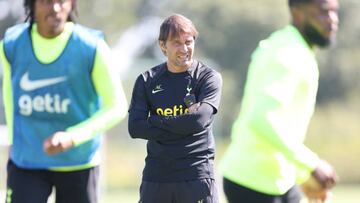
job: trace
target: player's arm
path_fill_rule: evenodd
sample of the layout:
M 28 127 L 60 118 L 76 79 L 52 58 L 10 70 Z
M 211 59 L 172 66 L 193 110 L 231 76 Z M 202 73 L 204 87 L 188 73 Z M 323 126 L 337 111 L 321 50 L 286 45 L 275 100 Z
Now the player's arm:
M 194 112 L 175 116 L 169 116 L 153 115 L 148 118 L 151 124 L 159 128 L 173 132 L 177 132 L 177 133 L 186 135 L 189 134 L 195 134 L 203 132 L 209 125 L 211 118 L 214 113 L 214 108 L 207 103 L 197 103 L 199 105 Z
M 220 101 L 221 96 L 222 80 L 221 75 L 214 70 L 205 76 L 204 81 L 200 88 L 197 102 L 198 106 L 195 111 L 185 114 L 174 116 L 169 116 L 151 115 L 149 121 L 155 126 L 172 132 L 176 132 L 182 134 L 195 134 L 203 132 L 210 125 L 213 115 L 216 114 Z
M 77 135 L 73 138 L 75 145 L 78 145 L 91 139 L 98 133 L 106 131 L 118 123 L 125 118 L 127 109 L 127 101 L 121 82 L 120 77 L 114 66 L 112 54 L 110 49 L 104 40 L 100 40 L 97 47 L 93 70 L 91 75 L 94 86 L 97 93 L 101 99 L 102 105 L 98 112 L 88 119 L 78 124 L 67 129 L 67 132 Z
M 251 104 L 244 107 L 249 112 L 247 117 L 251 130 L 266 140 L 280 151 L 290 160 L 295 164 L 302 175 L 300 182 L 306 180 L 319 162 L 319 157 L 303 144 L 304 126 L 307 126 L 307 123 L 297 123 L 297 112 L 299 109 L 292 104 L 297 101 L 294 94 L 300 88 L 305 88 L 299 82 L 298 75 L 290 68 L 278 61 L 270 62 L 265 63 L 255 62 L 251 65 L 270 66 L 275 67 L 270 71 L 266 71 L 266 68 L 260 67 L 256 68 L 257 72 L 249 73 L 248 84 L 251 85 L 246 87 L 245 104 Z M 298 120 L 307 120 L 301 118 Z
M 11 79 L 11 68 L 9 63 L 5 55 L 3 41 L 0 41 L 0 61 L 2 62 L 3 78 L 2 84 L 3 98 L 4 108 L 8 134 L 8 140 L 9 144 L 12 144 L 13 128 L 13 113 L 12 115 L 13 109 L 13 105 Z
M 175 140 L 184 137 L 183 135 L 165 130 L 159 128 L 151 124 L 148 119 L 149 117 L 149 106 L 147 102 L 148 101 L 146 95 L 146 90 L 143 77 L 139 76 L 136 81 L 134 86 L 129 112 L 128 128 L 130 136 L 133 138 L 139 138 L 149 140 L 155 140 L 159 141 L 170 140 Z

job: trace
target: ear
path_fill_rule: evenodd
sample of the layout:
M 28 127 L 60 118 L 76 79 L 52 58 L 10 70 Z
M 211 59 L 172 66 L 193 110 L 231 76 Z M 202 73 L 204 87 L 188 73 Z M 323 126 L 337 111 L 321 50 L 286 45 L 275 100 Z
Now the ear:
M 166 42 L 162 40 L 159 40 L 159 45 L 161 49 L 161 50 L 165 56 L 167 55 L 166 52 L 167 48 L 166 47 Z

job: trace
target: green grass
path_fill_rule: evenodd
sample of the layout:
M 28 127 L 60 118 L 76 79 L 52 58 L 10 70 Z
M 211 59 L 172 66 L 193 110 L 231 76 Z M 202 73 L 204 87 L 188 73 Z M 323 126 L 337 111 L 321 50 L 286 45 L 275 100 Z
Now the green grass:
M 137 203 L 139 199 L 138 198 L 138 190 L 134 189 L 132 190 L 116 190 L 108 191 L 104 194 L 101 197 L 102 201 L 99 202 L 110 203 L 122 203 L 120 202 L 129 203 Z
M 115 189 L 108 189 L 102 192 L 100 196 L 100 203 L 137 203 L 139 195 L 138 192 L 138 188 L 127 189 L 121 188 Z M 340 185 L 335 188 L 333 192 L 334 196 L 332 203 L 359 203 L 360 197 L 360 185 Z M 220 203 L 226 203 L 225 199 L 222 193 L 220 193 Z M 4 200 L 4 191 L 0 191 L 0 201 Z M 51 198 L 48 203 L 52 203 L 54 202 Z
M 107 203 L 137 203 L 139 194 L 138 195 L 138 190 L 139 189 L 136 188 L 132 189 L 121 189 L 107 190 L 105 194 L 102 195 L 102 201 L 100 202 Z M 333 194 L 334 194 L 332 203 L 359 203 L 360 201 L 360 185 L 339 185 L 334 189 Z M 220 203 L 226 203 L 226 201 L 222 193 L 220 195 Z M 221 192 L 221 188 L 219 188 L 220 192 Z M 304 203 L 306 202 L 305 200 Z

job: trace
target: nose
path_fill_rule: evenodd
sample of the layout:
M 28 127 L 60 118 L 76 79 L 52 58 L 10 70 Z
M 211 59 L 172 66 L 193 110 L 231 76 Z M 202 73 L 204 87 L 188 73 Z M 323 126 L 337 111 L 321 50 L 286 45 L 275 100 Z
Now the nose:
M 328 15 L 330 21 L 337 24 L 339 20 L 338 15 L 339 14 L 335 11 L 330 11 Z
M 330 11 L 328 17 L 328 21 L 331 25 L 331 27 L 333 30 L 337 30 L 339 21 L 338 14 L 338 13 L 334 11 Z
M 188 51 L 188 48 L 186 44 L 183 44 L 179 47 L 180 51 L 181 51 L 185 53 Z

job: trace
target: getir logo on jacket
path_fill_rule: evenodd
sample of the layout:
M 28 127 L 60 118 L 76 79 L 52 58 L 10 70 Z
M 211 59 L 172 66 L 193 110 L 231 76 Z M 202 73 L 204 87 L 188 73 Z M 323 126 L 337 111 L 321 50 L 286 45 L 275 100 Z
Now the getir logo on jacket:
M 157 107 L 156 112 L 158 115 L 169 116 L 175 116 L 183 114 L 188 113 L 188 108 L 184 108 L 183 105 L 178 105 L 180 106 L 175 105 L 171 108 L 164 108 L 166 109 L 158 108 Z
M 52 94 L 48 93 L 44 95 L 37 95 L 33 97 L 29 95 L 25 94 L 21 95 L 18 101 L 18 103 L 20 110 L 20 114 L 27 116 L 32 115 L 33 111 L 38 112 L 44 112 L 51 113 L 64 114 L 68 112 L 68 107 L 70 103 L 70 99 L 66 98 L 62 99 L 59 94 Z M 29 80 L 29 76 L 27 71 L 22 77 L 20 81 L 20 88 L 25 91 L 31 91 L 46 87 L 60 83 L 65 81 L 67 77 L 59 77 L 42 79 L 34 80 Z

